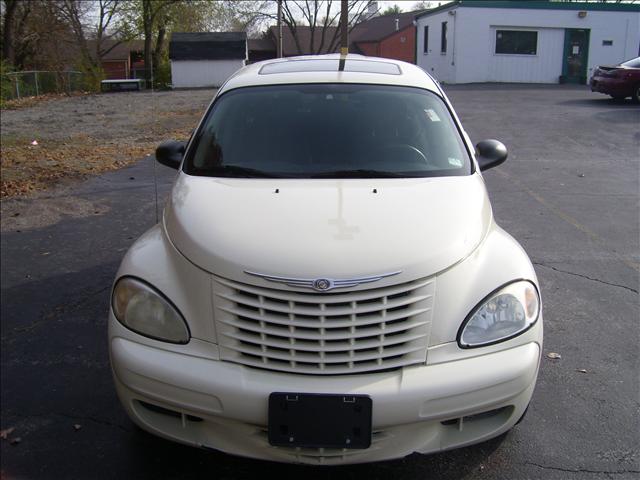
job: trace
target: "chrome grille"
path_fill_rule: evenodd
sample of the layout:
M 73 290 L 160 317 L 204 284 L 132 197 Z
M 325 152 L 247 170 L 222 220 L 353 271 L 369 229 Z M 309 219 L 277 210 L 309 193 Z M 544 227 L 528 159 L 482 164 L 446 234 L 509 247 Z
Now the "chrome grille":
M 214 299 L 217 335 L 222 359 L 256 367 L 279 371 L 308 374 L 344 374 L 376 371 L 425 362 L 430 329 L 435 279 L 428 278 L 381 288 L 335 293 L 318 293 L 258 287 L 214 276 Z

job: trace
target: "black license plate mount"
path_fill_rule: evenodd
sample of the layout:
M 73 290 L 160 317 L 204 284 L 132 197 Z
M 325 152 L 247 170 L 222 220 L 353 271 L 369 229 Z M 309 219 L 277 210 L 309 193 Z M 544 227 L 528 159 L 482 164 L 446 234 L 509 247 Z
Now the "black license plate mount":
M 269 395 L 268 426 L 268 436 L 270 445 L 311 448 L 332 448 L 365 449 L 371 445 L 372 401 L 368 395 L 324 394 L 274 392 Z

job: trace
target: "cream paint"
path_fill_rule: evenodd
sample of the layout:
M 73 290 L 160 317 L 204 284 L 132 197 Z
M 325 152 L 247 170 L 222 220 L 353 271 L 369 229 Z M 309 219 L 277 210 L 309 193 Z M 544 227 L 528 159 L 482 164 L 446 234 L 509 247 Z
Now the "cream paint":
M 192 340 L 186 345 L 170 344 L 139 335 L 123 326 L 110 311 L 108 323 L 110 353 L 116 391 L 132 421 L 156 435 L 186 444 L 272 461 L 338 465 L 400 458 L 413 452 L 430 453 L 486 441 L 512 428 L 525 411 L 532 397 L 539 365 L 543 331 L 542 314 L 530 329 L 509 340 L 475 349 L 460 349 L 455 336 L 466 317 L 488 294 L 507 283 L 521 279 L 538 283 L 530 260 L 517 242 L 495 224 L 482 175 L 413 179 L 266 179 L 197 177 L 179 173 L 160 224 L 138 239 L 124 257 L 116 278 L 129 275 L 150 283 L 175 305 L 190 328 Z M 339 375 L 288 373 L 270 367 L 254 368 L 225 359 L 219 299 L 213 286 L 222 278 L 246 284 L 243 290 L 264 291 L 293 303 L 318 300 L 302 288 L 294 288 L 246 274 L 245 270 L 276 276 L 350 278 L 396 272 L 402 273 L 340 291 L 344 303 L 354 310 L 359 298 L 366 298 L 386 287 L 392 290 L 427 277 L 434 288 L 425 297 L 425 328 L 429 337 L 415 362 L 396 369 Z M 361 450 L 272 448 L 266 438 L 269 393 L 275 392 L 366 394 L 373 400 L 373 447 Z M 403 75 L 323 72 L 258 75 L 261 64 L 250 65 L 233 76 L 218 93 L 250 85 L 310 82 L 344 82 L 404 85 L 427 89 L 449 101 L 433 80 L 413 65 L 397 62 Z M 473 148 L 452 108 L 450 111 L 471 153 Z M 171 416 L 144 407 L 141 401 L 173 411 Z M 498 413 L 469 421 L 460 418 L 498 409 Z
M 180 174 L 165 212 L 165 224 L 169 237 L 179 251 L 199 267 L 216 274 L 246 282 L 263 284 L 264 280 L 243 275 L 244 270 L 278 276 L 307 278 L 328 277 L 337 279 L 379 274 L 401 270 L 405 273 L 386 282 L 398 283 L 419 270 L 421 276 L 428 276 L 445 269 L 465 257 L 477 247 L 491 222 L 491 210 L 480 175 L 419 179 L 296 180 L 208 178 Z

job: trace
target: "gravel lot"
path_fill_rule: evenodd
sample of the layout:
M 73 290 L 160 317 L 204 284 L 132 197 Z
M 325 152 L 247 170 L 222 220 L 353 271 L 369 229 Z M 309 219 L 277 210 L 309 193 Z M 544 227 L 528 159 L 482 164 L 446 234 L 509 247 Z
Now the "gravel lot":
M 49 190 L 34 198 L 3 201 L 3 234 L 1 238 L 1 429 L 14 428 L 8 439 L 0 441 L 2 479 L 214 478 L 301 477 L 309 479 L 545 479 L 597 479 L 636 480 L 640 474 L 638 274 L 640 262 L 639 185 L 640 108 L 628 102 L 615 102 L 577 86 L 471 85 L 447 87 L 447 92 L 474 142 L 490 137 L 502 139 L 511 151 L 507 163 L 484 174 L 497 222 L 522 244 L 534 263 L 540 281 L 545 313 L 545 344 L 538 383 L 527 418 L 507 435 L 476 446 L 428 456 L 413 455 L 400 461 L 326 469 L 274 464 L 185 447 L 139 432 L 126 417 L 114 394 L 106 342 L 106 322 L 111 284 L 123 254 L 133 241 L 156 221 L 154 171 L 157 175 L 161 206 L 176 172 L 154 164 L 151 157 L 119 170 L 92 177 L 85 182 Z M 76 102 L 122 100 L 142 125 L 152 111 L 143 101 L 149 94 L 113 94 Z M 185 110 L 203 108 L 212 92 L 159 93 L 164 105 L 181 105 Z M 34 120 L 39 114 L 55 123 L 56 115 L 46 109 L 60 106 L 50 103 L 37 112 L 12 112 Z M 84 111 L 94 136 L 112 119 L 94 120 L 89 109 Z M 137 126 L 131 138 L 148 138 L 144 126 Z M 41 127 L 55 135 L 55 125 Z M 562 358 L 550 359 L 548 353 L 559 353 Z M 185 116 L 183 128 L 192 128 Z
M 119 168 L 153 152 L 157 143 L 166 138 L 186 139 L 216 91 L 204 89 L 191 91 L 129 92 L 80 96 L 44 101 L 31 107 L 14 110 L 2 110 L 2 194 L 3 198 L 29 194 L 49 187 L 67 179 L 81 177 Z M 35 139 L 38 145 L 31 145 Z
M 76 96 L 45 102 L 29 108 L 3 111 L 2 118 L 2 136 L 17 138 L 36 138 L 44 140 L 62 140 L 83 135 L 100 139 L 107 142 L 155 140 L 154 135 L 157 130 L 163 131 L 181 130 L 193 128 L 193 123 L 197 120 L 213 97 L 215 90 L 204 89 L 200 90 L 123 92 L 81 96 Z

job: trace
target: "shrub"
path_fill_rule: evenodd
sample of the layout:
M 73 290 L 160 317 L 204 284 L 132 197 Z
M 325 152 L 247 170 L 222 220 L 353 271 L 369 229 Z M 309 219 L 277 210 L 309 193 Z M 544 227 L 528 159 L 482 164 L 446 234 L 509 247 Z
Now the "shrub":
M 7 73 L 13 72 L 15 69 L 9 64 L 5 61 L 0 62 L 0 105 L 3 106 L 6 101 L 15 98 L 15 90 L 14 81 Z

